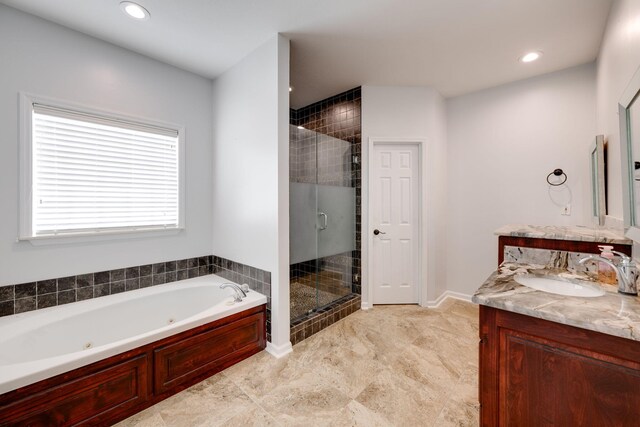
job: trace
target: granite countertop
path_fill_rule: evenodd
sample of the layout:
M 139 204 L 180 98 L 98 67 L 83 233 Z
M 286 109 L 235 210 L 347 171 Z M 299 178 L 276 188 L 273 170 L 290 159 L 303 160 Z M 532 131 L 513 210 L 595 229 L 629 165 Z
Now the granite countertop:
M 591 298 L 563 296 L 535 290 L 519 284 L 512 278 L 517 274 L 549 274 L 558 275 L 569 280 L 585 280 L 595 282 L 586 276 L 563 270 L 549 270 L 540 265 L 509 263 L 503 263 L 484 283 L 474 294 L 472 301 L 478 304 L 505 310 L 551 321 L 633 340 L 640 341 L 640 297 L 617 294 L 617 287 L 608 285 L 599 285 L 606 291 L 604 296 Z
M 525 225 L 506 225 L 496 230 L 495 234 L 499 236 L 526 237 L 558 240 L 581 241 L 632 245 L 632 241 L 624 236 L 623 231 L 595 227 L 577 226 L 547 226 Z

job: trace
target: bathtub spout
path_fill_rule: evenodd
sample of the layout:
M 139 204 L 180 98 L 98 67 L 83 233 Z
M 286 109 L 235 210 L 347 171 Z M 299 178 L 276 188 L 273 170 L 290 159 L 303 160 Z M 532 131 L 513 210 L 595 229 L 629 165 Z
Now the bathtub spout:
M 237 285 L 233 283 L 224 283 L 219 287 L 222 289 L 230 287 L 235 290 L 234 302 L 242 302 L 242 299 L 246 297 L 247 296 L 245 292 Z

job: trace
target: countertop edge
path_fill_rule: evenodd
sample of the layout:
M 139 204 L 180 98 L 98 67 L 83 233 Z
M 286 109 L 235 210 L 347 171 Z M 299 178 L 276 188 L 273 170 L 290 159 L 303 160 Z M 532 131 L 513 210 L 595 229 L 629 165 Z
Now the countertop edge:
M 481 305 L 531 317 L 549 321 L 560 324 L 601 333 L 612 336 L 629 339 L 635 341 L 640 341 L 640 337 L 634 336 L 631 329 L 621 328 L 610 328 L 596 327 L 603 325 L 598 323 L 593 323 L 587 324 L 573 320 L 573 319 L 542 312 L 536 310 L 532 310 L 521 307 L 488 300 L 483 300 L 474 296 L 471 300 L 479 305 Z M 592 325 L 594 327 L 588 327 Z
M 640 342 L 640 297 L 623 295 L 609 290 L 603 297 L 593 298 L 569 297 L 538 291 L 519 284 L 512 278 L 517 274 L 524 274 L 534 270 L 539 273 L 541 266 L 530 264 L 504 263 L 491 274 L 472 296 L 472 302 L 481 305 L 596 332 Z

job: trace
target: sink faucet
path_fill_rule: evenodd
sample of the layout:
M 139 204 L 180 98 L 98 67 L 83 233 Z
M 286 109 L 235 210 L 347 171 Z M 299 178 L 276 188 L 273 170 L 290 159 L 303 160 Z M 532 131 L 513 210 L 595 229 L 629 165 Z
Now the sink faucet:
M 600 262 L 606 263 L 612 267 L 616 273 L 618 281 L 618 292 L 623 294 L 632 295 L 637 295 L 637 291 L 636 280 L 638 272 L 631 258 L 625 254 L 615 251 L 610 251 L 620 257 L 620 262 L 616 265 L 611 260 L 598 255 L 590 255 L 579 260 L 579 264 L 585 264 L 587 261 Z
M 246 297 L 247 296 L 245 292 L 241 287 L 234 283 L 222 283 L 224 284 L 220 285 L 220 289 L 224 289 L 230 287 L 235 290 L 234 302 L 242 302 L 242 299 Z

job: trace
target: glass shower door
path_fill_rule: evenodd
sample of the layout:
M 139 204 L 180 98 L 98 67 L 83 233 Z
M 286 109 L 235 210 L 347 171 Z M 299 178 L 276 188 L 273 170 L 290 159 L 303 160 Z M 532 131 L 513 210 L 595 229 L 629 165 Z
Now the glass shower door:
M 290 132 L 290 232 L 291 320 L 299 318 L 351 293 L 352 252 L 355 248 L 355 188 L 351 187 L 350 143 L 291 125 Z
M 294 126 L 290 126 L 290 311 L 291 320 L 304 316 L 318 307 L 317 275 L 318 243 L 318 215 L 316 183 L 317 179 L 317 133 Z

